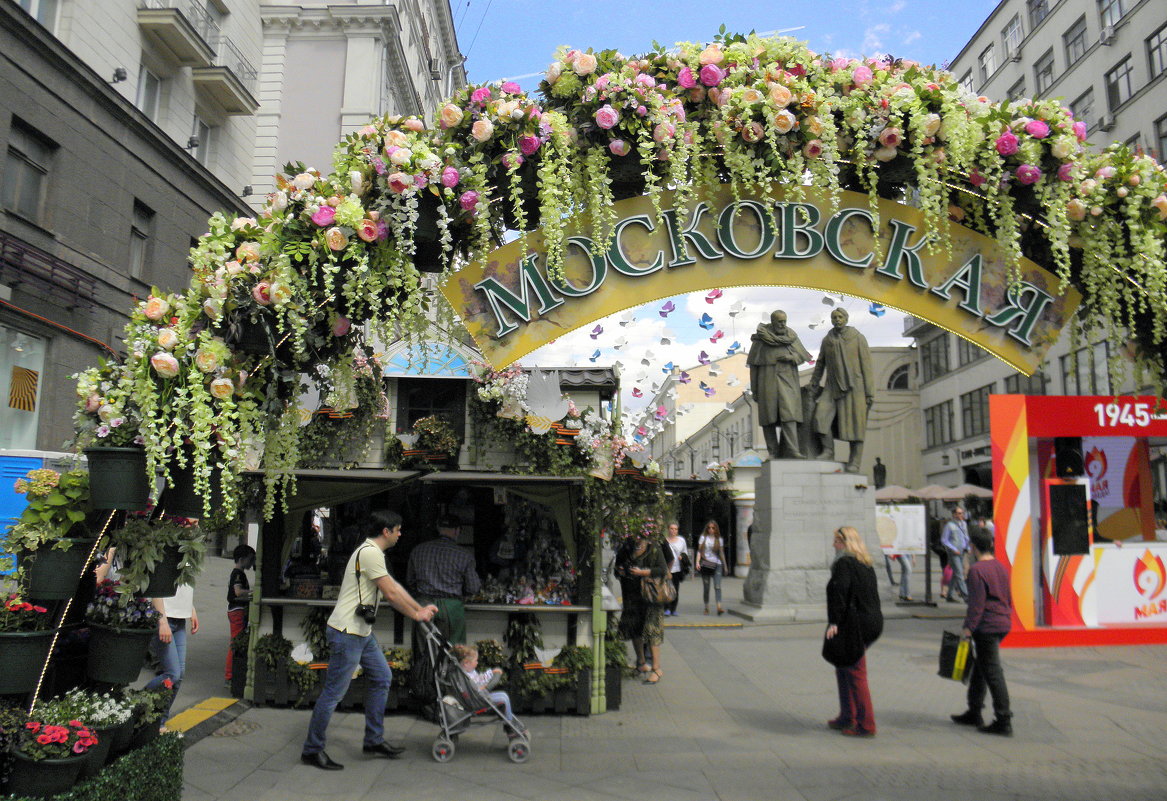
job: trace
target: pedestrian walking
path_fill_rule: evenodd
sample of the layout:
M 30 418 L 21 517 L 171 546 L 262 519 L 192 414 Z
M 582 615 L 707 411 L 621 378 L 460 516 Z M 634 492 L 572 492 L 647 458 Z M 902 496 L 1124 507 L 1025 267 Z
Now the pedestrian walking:
M 725 610 L 722 605 L 722 582 L 726 561 L 720 529 L 716 521 L 708 520 L 698 540 L 695 563 L 703 583 L 704 614 L 709 615 L 710 583 L 714 586 L 717 615 L 723 615 Z
M 690 562 L 687 543 L 679 532 L 679 524 L 671 521 L 668 526 L 668 532 L 666 540 L 666 556 L 669 562 L 669 569 L 676 596 L 671 603 L 665 605 L 664 614 L 670 616 L 676 616 L 679 599 L 679 587 L 690 571 Z
M 947 554 L 952 573 L 945 600 L 955 603 L 954 593 L 959 594 L 962 601 L 968 601 L 968 591 L 965 574 L 965 555 L 969 550 L 969 540 L 967 523 L 965 519 L 966 511 L 961 507 L 957 507 L 953 511 L 951 520 L 945 524 L 941 537 L 941 544 Z
M 1010 699 L 1000 659 L 1000 644 L 1011 629 L 1012 609 L 1009 574 L 1001 563 L 995 559 L 993 537 L 984 528 L 974 527 L 970 532 L 971 547 L 974 561 L 969 570 L 968 582 L 969 594 L 968 606 L 962 632 L 963 636 L 973 638 L 974 660 L 967 693 L 968 708 L 964 713 L 950 716 L 956 724 L 977 726 L 981 733 L 1012 736 Z M 985 726 L 982 714 L 986 690 L 992 695 L 994 722 Z
M 246 629 L 247 619 L 247 606 L 251 598 L 250 585 L 245 571 L 255 567 L 256 551 L 250 545 L 240 544 L 233 550 L 234 567 L 228 579 L 227 600 L 227 614 L 229 622 L 229 641 L 225 669 L 225 680 L 230 682 L 233 675 L 233 652 L 231 645 L 235 638 Z

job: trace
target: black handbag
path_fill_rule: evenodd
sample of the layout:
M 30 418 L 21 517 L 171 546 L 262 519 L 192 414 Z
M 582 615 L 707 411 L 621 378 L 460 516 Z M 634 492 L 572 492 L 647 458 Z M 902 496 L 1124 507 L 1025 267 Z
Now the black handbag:
M 824 635 L 822 650 L 822 656 L 828 662 L 838 668 L 845 668 L 856 664 L 864 654 L 864 645 L 861 634 L 857 625 L 846 622 L 838 627 L 835 636 L 829 639 Z
M 971 676 L 971 670 L 974 660 L 973 650 L 971 641 L 958 633 L 944 630 L 939 655 L 939 666 L 938 675 L 944 678 L 961 682 L 967 685 Z
M 692 570 L 692 565 L 687 552 L 682 552 L 680 556 L 680 575 L 682 579 L 688 578 Z

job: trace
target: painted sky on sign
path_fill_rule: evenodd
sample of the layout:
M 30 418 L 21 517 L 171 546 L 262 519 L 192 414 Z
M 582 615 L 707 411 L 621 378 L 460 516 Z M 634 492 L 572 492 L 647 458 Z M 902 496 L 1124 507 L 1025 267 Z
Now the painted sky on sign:
M 675 0 L 669 3 L 602 0 L 571 4 L 544 0 L 451 0 L 451 7 L 470 82 L 483 83 L 511 78 L 533 93 L 557 46 L 615 48 L 628 55 L 650 49 L 654 40 L 668 46 L 678 41 L 709 41 L 724 23 L 729 31 L 785 34 L 806 42 L 813 51 L 851 57 L 888 54 L 925 63 L 944 65 L 957 55 L 998 3 L 993 0 L 926 0 L 853 1 L 807 0 L 777 4 L 769 0 L 740 0 L 731 4 Z M 621 365 L 624 409 L 640 409 L 651 399 L 670 362 L 681 370 L 697 364 L 703 352 L 711 359 L 723 357 L 735 342 L 748 349 L 750 333 L 777 308 L 785 309 L 804 344 L 814 355 L 828 326 L 827 317 L 834 305 L 842 305 L 873 346 L 906 345 L 903 314 L 872 307 L 868 301 L 800 290 L 738 288 L 711 299 L 704 292 L 674 297 L 618 314 L 564 336 L 522 359 L 524 366 Z M 675 309 L 662 316 L 669 302 Z

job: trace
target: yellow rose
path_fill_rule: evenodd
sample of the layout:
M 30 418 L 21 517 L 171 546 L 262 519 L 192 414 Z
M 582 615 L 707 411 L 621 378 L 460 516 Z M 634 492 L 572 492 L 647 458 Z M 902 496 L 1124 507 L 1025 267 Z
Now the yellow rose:
M 260 251 L 259 243 L 252 241 L 248 241 L 240 244 L 237 248 L 235 254 L 237 259 L 241 261 L 255 261 L 259 259 Z
M 177 333 L 171 328 L 163 328 L 158 331 L 158 345 L 168 351 L 176 347 L 179 341 Z
M 781 84 L 775 84 L 770 87 L 769 94 L 770 100 L 776 105 L 780 107 L 785 107 L 793 100 L 793 93 L 785 86 Z
M 213 397 L 221 400 L 229 398 L 234 394 L 234 385 L 231 379 L 220 377 L 211 381 L 209 389 Z
M 385 136 L 385 147 L 392 147 L 390 146 L 405 147 L 408 143 L 408 139 L 406 135 L 400 131 L 394 130 L 389 130 Z
M 797 121 L 794 115 L 789 111 L 784 109 L 776 114 L 773 121 L 773 127 L 778 133 L 783 134 L 790 132 L 794 127 Z
M 439 114 L 439 120 L 442 127 L 447 128 L 455 126 L 461 122 L 464 116 L 463 111 L 457 106 L 451 103 L 447 103 L 441 110 Z
M 576 74 L 580 76 L 585 76 L 595 72 L 597 65 L 597 59 L 593 54 L 583 53 L 579 53 L 574 61 L 573 68 Z
M 217 369 L 220 365 L 220 360 L 218 354 L 214 351 L 209 349 L 201 348 L 196 352 L 194 360 L 196 366 L 202 373 L 210 373 Z
M 164 298 L 152 296 L 143 304 L 143 313 L 148 319 L 156 321 L 161 319 L 170 312 L 170 303 Z
M 699 63 L 703 66 L 711 64 L 720 64 L 724 59 L 724 55 L 718 44 L 710 44 L 699 56 Z
M 741 94 L 741 100 L 746 103 L 755 103 L 761 101 L 763 97 L 762 93 L 755 89 L 751 88 L 745 88 Z
M 326 242 L 331 250 L 336 251 L 344 250 L 348 242 L 347 237 L 339 227 L 332 227 L 327 231 L 325 236 Z
M 472 137 L 479 142 L 485 142 L 491 138 L 494 130 L 493 125 L 489 120 L 483 119 L 479 119 L 473 123 L 471 130 Z

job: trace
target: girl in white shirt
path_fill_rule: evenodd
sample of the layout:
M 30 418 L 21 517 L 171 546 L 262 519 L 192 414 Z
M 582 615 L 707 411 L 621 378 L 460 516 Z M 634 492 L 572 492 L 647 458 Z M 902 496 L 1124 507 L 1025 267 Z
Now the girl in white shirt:
M 672 582 L 677 592 L 677 598 L 665 606 L 664 615 L 676 616 L 676 611 L 679 598 L 679 587 L 685 576 L 682 566 L 682 557 L 687 555 L 688 549 L 685 540 L 679 533 L 679 525 L 675 521 L 668 524 L 667 544 L 671 553 L 671 557 L 669 561 L 669 566 Z
M 709 598 L 710 580 L 713 582 L 718 615 L 724 614 L 722 603 L 722 578 L 726 562 L 719 525 L 711 519 L 706 524 L 697 544 L 696 566 L 703 583 L 704 614 L 709 615 Z

